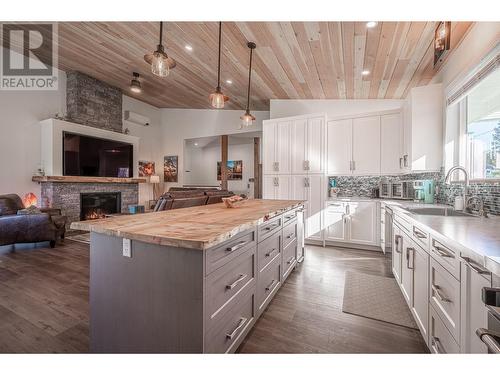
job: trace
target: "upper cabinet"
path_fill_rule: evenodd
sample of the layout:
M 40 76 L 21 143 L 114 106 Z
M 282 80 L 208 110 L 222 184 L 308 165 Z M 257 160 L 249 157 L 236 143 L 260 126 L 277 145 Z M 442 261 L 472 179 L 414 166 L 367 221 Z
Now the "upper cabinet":
M 380 164 L 381 174 L 397 174 L 403 172 L 403 140 L 402 117 L 401 113 L 394 113 L 380 116 Z
M 263 168 L 264 174 L 323 174 L 325 170 L 325 115 L 309 115 L 307 116 L 302 116 L 278 119 L 264 121 L 263 126 Z
M 402 160 L 404 172 L 415 171 L 439 171 L 442 165 L 443 144 L 442 146 L 443 134 L 443 92 L 441 83 L 413 88 L 405 101 L 403 112 L 404 116 L 403 123 L 404 123 L 402 140 L 403 146 Z
M 290 146 L 291 126 L 291 122 L 278 120 L 269 120 L 264 122 L 263 127 L 263 137 L 264 141 L 263 148 L 263 162 L 264 174 L 290 174 L 291 149 Z
M 344 175 L 351 174 L 352 158 L 352 119 L 345 119 L 341 120 L 336 120 L 328 121 L 327 126 L 327 175 Z
M 354 175 L 380 174 L 380 116 L 371 116 L 353 119 L 352 132 L 352 171 Z

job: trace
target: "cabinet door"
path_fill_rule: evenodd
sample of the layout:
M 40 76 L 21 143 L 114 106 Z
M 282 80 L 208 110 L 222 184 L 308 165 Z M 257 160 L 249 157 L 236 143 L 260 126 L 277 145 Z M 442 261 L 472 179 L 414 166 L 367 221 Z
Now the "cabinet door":
M 381 116 L 381 174 L 393 174 L 400 173 L 402 170 L 403 164 L 401 138 L 401 115 L 398 113 L 394 114 L 390 114 Z
M 414 256 L 415 248 L 412 243 L 410 238 L 405 234 L 403 234 L 403 243 L 404 245 L 402 254 L 401 273 L 401 277 L 400 282 L 402 293 L 410 308 L 413 306 L 413 297 L 414 281 L 413 276 L 414 260 Z
M 380 174 L 380 116 L 373 116 L 367 117 L 353 119 L 352 146 L 353 174 L 360 175 Z
M 285 176 L 281 175 L 277 177 L 278 184 L 276 190 L 276 198 L 274 199 L 278 199 L 287 200 L 291 198 L 290 187 L 290 176 Z
M 429 314 L 429 298 L 428 294 L 429 270 L 429 254 L 417 245 L 415 245 L 415 251 L 409 255 L 413 255 L 413 262 L 414 266 L 413 275 L 413 302 L 412 311 L 418 326 L 427 344 L 428 340 Z
M 401 157 L 403 158 L 403 171 L 410 171 L 411 167 L 411 161 L 410 157 L 411 153 L 412 123 L 411 97 L 409 94 L 403 108 L 403 132 L 402 137 L 403 146 L 402 153 Z
M 479 274 L 463 261 L 461 267 L 461 350 L 462 353 L 481 353 L 485 354 L 488 352 L 486 346 L 475 333 L 478 328 L 488 328 L 487 309 L 481 297 L 483 287 L 491 287 L 491 275 Z
M 276 122 L 263 121 L 263 153 L 262 157 L 263 169 L 263 174 L 276 174 L 276 141 L 277 143 L 276 134 L 276 129 L 277 125 Z
M 325 121 L 324 117 L 313 118 L 308 119 L 307 126 L 306 161 L 308 173 L 324 173 L 325 137 Z
M 302 174 L 307 173 L 306 164 L 306 152 L 307 130 L 307 119 L 301 119 L 299 120 L 294 120 L 291 129 L 291 166 L 292 174 Z
M 325 212 L 325 222 L 324 226 L 325 230 L 325 239 L 331 241 L 346 241 L 345 230 L 345 212 L 346 208 L 344 203 L 331 203 L 327 205 Z
M 277 172 L 279 174 L 290 174 L 290 169 L 291 155 L 290 151 L 291 133 L 291 122 L 287 121 L 285 122 L 278 122 L 276 126 L 276 157 L 275 157 Z
M 352 173 L 350 168 L 352 157 L 352 152 L 351 148 L 352 140 L 352 119 L 347 119 L 345 120 L 329 121 L 327 125 L 327 173 L 330 175 L 347 175 Z
M 392 268 L 393 274 L 399 285 L 401 282 L 401 274 L 402 258 L 402 254 L 404 247 L 403 238 L 401 229 L 395 225 L 393 225 L 392 251 Z
M 276 188 L 277 176 L 273 175 L 266 175 L 264 176 L 263 177 L 263 191 L 262 195 L 263 199 L 276 199 Z
M 323 190 L 323 177 L 320 175 L 309 175 L 307 177 L 307 181 L 308 211 L 308 216 L 306 220 L 306 234 L 308 238 L 320 240 L 322 239 L 322 225 L 323 219 L 322 219 L 324 203 Z
M 376 232 L 378 218 L 377 209 L 377 204 L 374 202 L 349 202 L 348 205 L 349 241 L 353 243 L 371 245 L 376 245 L 377 231 Z

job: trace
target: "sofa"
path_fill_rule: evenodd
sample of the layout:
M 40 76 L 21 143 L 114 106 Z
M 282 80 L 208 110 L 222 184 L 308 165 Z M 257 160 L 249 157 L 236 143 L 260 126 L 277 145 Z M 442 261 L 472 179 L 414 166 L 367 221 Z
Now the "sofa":
M 177 188 L 171 188 L 168 192 L 163 194 L 159 199 L 153 211 L 160 211 L 197 206 L 220 203 L 222 202 L 222 198 L 234 195 L 232 191 L 213 189 L 207 189 L 181 188 L 175 187 Z
M 0 195 L 0 246 L 16 244 L 17 243 L 24 243 L 49 242 L 51 247 L 55 247 L 56 241 L 58 237 L 64 238 L 64 225 L 59 225 L 60 220 L 56 220 L 56 218 L 63 218 L 59 209 L 40 209 L 40 213 L 26 214 L 18 214 L 18 211 L 25 208 L 20 197 L 15 194 L 8 194 L 6 195 Z

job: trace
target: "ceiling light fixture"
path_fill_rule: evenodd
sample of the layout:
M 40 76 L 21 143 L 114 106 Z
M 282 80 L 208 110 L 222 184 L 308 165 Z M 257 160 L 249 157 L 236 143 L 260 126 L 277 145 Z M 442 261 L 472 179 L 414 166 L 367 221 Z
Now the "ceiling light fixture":
M 250 50 L 249 73 L 248 83 L 247 100 L 246 110 L 245 112 L 240 118 L 242 122 L 241 124 L 242 128 L 247 127 L 253 125 L 253 121 L 255 121 L 255 117 L 250 113 L 250 97 L 251 81 L 252 61 L 253 51 L 256 47 L 256 44 L 253 42 L 248 42 L 247 45 Z
M 366 76 L 370 74 L 370 71 L 368 70 L 363 70 L 361 74 L 364 76 Z
M 152 53 L 147 54 L 144 56 L 144 60 L 151 65 L 151 69 L 152 73 L 156 75 L 161 77 L 165 77 L 169 75 L 170 70 L 174 68 L 176 64 L 175 60 L 170 57 L 165 53 L 163 43 L 162 45 L 163 33 L 163 22 L 160 22 L 160 28 L 159 43 L 156 50 Z
M 198 143 L 194 143 L 194 146 L 198 146 Z
M 218 65 L 217 82 L 217 86 L 214 92 L 209 95 L 210 104 L 214 108 L 220 109 L 224 108 L 225 102 L 229 100 L 229 97 L 224 95 L 221 90 L 220 81 L 221 59 L 221 52 L 222 30 L 222 22 L 219 22 L 219 33 L 218 56 Z
M 366 27 L 369 28 L 375 28 L 373 27 L 377 26 L 378 23 L 374 21 L 370 21 L 366 23 Z
M 232 80 L 226 80 L 227 85 L 228 84 L 232 84 L 233 83 Z
M 133 77 L 130 84 L 130 90 L 135 93 L 141 93 L 142 91 L 141 83 L 139 80 L 139 73 L 135 72 L 133 72 Z
M 193 49 L 194 48 L 190 45 L 185 45 L 185 49 L 189 51 L 192 51 Z

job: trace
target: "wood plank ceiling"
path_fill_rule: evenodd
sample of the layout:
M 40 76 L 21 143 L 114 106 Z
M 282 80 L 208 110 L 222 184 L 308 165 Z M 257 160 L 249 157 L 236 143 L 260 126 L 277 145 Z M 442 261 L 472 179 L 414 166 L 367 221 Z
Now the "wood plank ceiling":
M 373 28 L 367 28 L 364 22 L 225 22 L 223 26 L 222 91 L 231 98 L 225 107 L 231 109 L 245 108 L 248 70 L 248 55 L 247 40 L 256 42 L 252 88 L 252 110 L 265 110 L 269 109 L 269 99 L 337 99 L 404 98 L 412 87 L 428 84 L 436 72 L 432 64 L 433 53 L 432 46 L 435 22 L 380 22 Z M 167 53 L 177 61 L 177 67 L 164 79 L 154 76 L 142 56 L 153 50 L 158 42 L 159 23 L 143 22 L 76 22 L 59 24 L 59 66 L 63 71 L 78 70 L 120 88 L 129 95 L 158 107 L 181 108 L 210 108 L 207 97 L 216 85 L 218 24 L 214 22 L 168 22 L 164 24 L 164 42 Z M 460 42 L 472 23 L 468 22 L 452 22 L 452 49 Z M 133 71 L 140 73 L 144 91 L 137 95 L 128 90 Z M 186 44 L 192 46 L 192 52 L 185 49 Z M 364 70 L 370 71 L 368 75 L 361 75 Z

